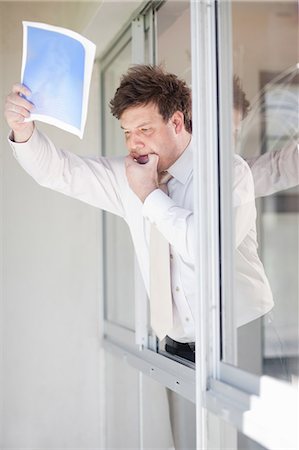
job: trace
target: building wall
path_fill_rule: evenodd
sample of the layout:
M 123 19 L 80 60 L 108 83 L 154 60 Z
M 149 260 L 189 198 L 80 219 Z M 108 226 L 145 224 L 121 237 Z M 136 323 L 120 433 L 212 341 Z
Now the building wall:
M 100 423 L 102 399 L 100 393 L 102 382 L 99 345 L 100 264 L 100 214 L 96 209 L 40 187 L 19 167 L 12 155 L 6 139 L 8 128 L 1 119 L 0 171 L 1 175 L 0 209 L 1 213 L 0 228 L 0 258 L 2 316 L 1 339 L 2 432 L 0 440 L 0 448 L 76 449 L 103 448 Z M 52 4 L 44 2 L 0 2 L 1 38 L 0 56 L 1 66 L 0 77 L 1 101 L 10 89 L 13 82 L 19 81 L 21 68 L 22 20 L 42 21 L 71 27 L 75 22 L 80 23 L 80 10 L 73 3 L 63 2 Z M 51 127 L 41 126 L 55 142 L 82 155 L 95 154 L 99 151 L 98 142 L 98 90 L 97 73 L 95 70 L 91 92 L 88 121 L 84 141 Z

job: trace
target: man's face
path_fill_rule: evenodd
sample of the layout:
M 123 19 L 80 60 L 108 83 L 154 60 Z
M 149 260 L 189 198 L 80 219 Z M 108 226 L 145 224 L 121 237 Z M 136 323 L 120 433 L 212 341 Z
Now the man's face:
M 158 172 L 168 169 L 176 160 L 182 152 L 179 146 L 178 135 L 178 131 L 177 123 L 175 119 L 175 115 L 167 122 L 164 121 L 157 108 L 153 103 L 148 105 L 138 106 L 129 108 L 124 111 L 120 118 L 121 126 L 124 131 L 126 143 L 129 153 L 141 164 L 146 164 L 148 154 L 153 153 L 159 155 Z

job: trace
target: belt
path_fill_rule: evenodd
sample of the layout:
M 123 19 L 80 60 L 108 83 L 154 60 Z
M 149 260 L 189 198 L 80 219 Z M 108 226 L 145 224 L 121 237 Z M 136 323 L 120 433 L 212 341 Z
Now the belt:
M 184 343 L 178 342 L 172 339 L 168 336 L 166 336 L 165 342 L 165 349 L 168 353 L 179 356 L 188 360 L 195 362 L 195 342 Z

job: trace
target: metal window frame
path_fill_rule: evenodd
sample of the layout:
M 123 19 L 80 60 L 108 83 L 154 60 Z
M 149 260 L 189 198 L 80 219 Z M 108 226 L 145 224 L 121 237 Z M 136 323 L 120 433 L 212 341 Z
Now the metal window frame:
M 196 416 L 197 449 L 208 449 L 208 415 L 206 405 L 206 395 L 211 377 L 217 378 L 219 354 L 220 305 L 219 286 L 219 220 L 218 175 L 218 145 L 217 122 L 217 107 L 216 52 L 215 8 L 212 2 L 192 1 L 191 6 L 191 52 L 192 56 L 193 128 L 193 138 L 197 151 L 194 156 L 194 204 L 195 232 L 197 237 L 196 248 L 196 278 L 200 281 L 197 286 L 197 305 L 196 316 L 200 319 L 195 322 L 196 326 L 196 346 L 197 350 L 196 365 Z
M 231 211 L 231 170 L 229 158 L 224 158 L 220 150 L 218 162 L 217 148 L 231 148 L 231 135 L 232 97 L 226 88 L 231 85 L 232 73 L 230 46 L 231 38 L 230 1 L 205 0 L 191 1 L 192 30 L 192 80 L 193 98 L 201 100 L 193 103 L 193 120 L 196 124 L 193 137 L 203 151 L 197 153 L 195 159 L 195 203 L 198 207 L 195 211 L 198 238 L 197 275 L 202 282 L 198 289 L 198 297 L 199 301 L 197 315 L 201 318 L 196 327 L 196 344 L 199 351 L 196 366 L 197 442 L 197 448 L 204 449 L 209 448 L 208 416 L 207 411 L 214 413 L 217 417 L 231 424 L 242 433 L 267 448 L 297 448 L 298 394 L 294 388 L 286 383 L 267 376 L 258 377 L 221 361 L 220 295 L 216 294 L 220 292 L 224 303 L 225 355 L 233 364 L 236 355 L 234 327 L 230 319 L 233 299 L 232 278 L 233 256 L 232 252 L 233 232 L 229 217 L 223 211 Z M 227 268 L 221 270 L 221 287 L 220 274 L 216 267 L 220 257 L 220 248 L 228 261 Z M 209 235 L 218 242 L 209 248 L 206 243 Z M 219 164 L 220 174 L 216 174 L 214 164 Z M 217 212 L 221 204 L 219 230 Z M 218 193 L 215 188 L 219 181 L 221 189 Z M 217 90 L 220 94 L 218 99 L 214 97 Z M 220 246 L 219 237 L 223 241 Z M 205 211 L 204 215 L 199 213 Z
M 297 401 L 294 389 L 285 383 L 268 377 L 258 377 L 222 362 L 220 344 L 221 339 L 220 306 L 221 299 L 227 305 L 225 315 L 226 345 L 224 350 L 226 357 L 233 361 L 235 356 L 235 336 L 228 331 L 234 328 L 229 321 L 232 295 L 231 273 L 226 269 L 221 273 L 222 285 L 221 291 L 219 263 L 220 251 L 232 262 L 232 237 L 231 224 L 224 212 L 224 205 L 231 209 L 230 198 L 230 164 L 218 153 L 219 143 L 230 145 L 230 127 L 228 118 L 231 113 L 231 104 L 216 98 L 218 89 L 222 92 L 230 84 L 226 82 L 231 75 L 230 54 L 227 47 L 230 37 L 230 1 L 204 0 L 190 0 L 191 15 L 192 70 L 193 108 L 194 140 L 198 149 L 206 149 L 196 153 L 194 162 L 195 202 L 195 219 L 197 234 L 196 274 L 200 282 L 197 287 L 197 299 L 196 343 L 197 347 L 196 369 L 172 360 L 147 348 L 146 333 L 147 318 L 142 308 L 139 312 L 142 324 L 139 330 L 139 347 L 132 331 L 105 321 L 103 348 L 116 354 L 141 372 L 140 385 L 142 390 L 142 374 L 146 374 L 196 404 L 197 412 L 197 449 L 209 449 L 208 412 L 212 412 L 220 419 L 227 421 L 243 433 L 261 444 L 271 448 L 295 448 Z M 101 67 L 105 68 L 116 55 L 122 40 L 120 36 L 101 62 Z M 225 247 L 220 248 L 220 234 L 230 238 Z M 222 189 L 218 189 L 219 176 L 218 169 L 219 163 Z M 154 7 L 151 1 L 147 6 L 147 14 Z M 153 27 L 154 21 L 152 15 L 147 21 Z M 136 289 L 136 295 L 142 295 L 140 285 Z M 216 70 L 220 68 L 223 74 L 219 79 Z M 154 51 L 155 42 L 152 35 L 151 45 Z M 130 23 L 122 36 L 130 31 Z M 219 132 L 219 118 L 223 126 Z M 281 410 L 277 409 L 278 396 Z M 290 411 L 291 420 L 285 410 Z M 226 46 L 220 48 L 223 41 Z M 223 205 L 219 213 L 219 204 Z
M 104 83 L 104 74 L 109 65 L 113 63 L 117 57 L 130 42 L 132 38 L 131 33 L 131 28 L 128 24 L 123 30 L 121 35 L 116 36 L 118 37 L 104 55 L 99 61 L 100 73 L 99 77 L 100 89 L 100 100 L 101 104 L 100 108 L 101 114 L 100 121 L 101 119 L 101 142 L 102 154 L 105 155 L 105 143 L 106 139 L 105 126 L 105 116 L 103 113 L 105 107 L 104 104 L 105 95 L 104 94 L 105 90 Z M 107 320 L 107 312 L 105 300 L 106 294 L 106 287 L 105 283 L 106 277 L 106 268 L 105 264 L 107 252 L 105 235 L 107 228 L 107 211 L 102 211 L 102 228 L 101 232 L 103 253 L 102 262 L 102 277 L 103 282 L 102 295 L 102 300 L 103 318 L 102 316 L 103 330 L 102 341 L 106 339 L 107 333 L 112 333 L 112 337 L 116 332 L 116 336 L 124 334 L 128 339 L 128 343 L 132 342 L 132 337 L 134 337 L 134 331 L 128 329 L 111 321 Z
M 139 301 L 135 302 L 136 306 L 135 312 L 136 322 L 135 332 L 103 318 L 102 322 L 104 329 L 102 340 L 102 345 L 104 349 L 115 354 L 146 375 L 150 377 L 194 403 L 195 399 L 195 375 L 194 364 L 179 357 L 171 358 L 156 352 L 156 340 L 148 335 L 147 298 L 139 270 L 135 260 L 135 296 Z M 155 1 L 137 9 L 136 13 L 111 46 L 104 55 L 100 62 L 101 74 L 110 65 L 125 46 L 132 40 L 132 63 L 144 63 L 144 40 L 146 28 L 149 32 L 149 46 L 151 50 L 150 63 L 154 63 L 155 45 L 155 33 L 156 29 L 155 12 L 163 5 L 164 1 Z M 102 118 L 102 134 L 104 139 L 105 125 Z M 103 220 L 103 241 L 105 230 L 105 220 Z M 101 90 L 103 93 L 103 75 L 101 81 Z M 139 387 L 142 391 L 142 375 Z M 106 260 L 104 254 L 102 262 Z M 102 111 L 104 106 L 102 102 Z

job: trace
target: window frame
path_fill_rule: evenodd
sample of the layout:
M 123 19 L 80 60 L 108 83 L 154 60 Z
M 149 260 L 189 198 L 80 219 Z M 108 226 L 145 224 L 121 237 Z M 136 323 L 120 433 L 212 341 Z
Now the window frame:
M 227 305 L 224 319 L 226 334 L 224 353 L 232 362 L 236 356 L 234 327 L 230 320 L 232 281 L 232 275 L 226 267 L 220 275 L 219 262 L 220 252 L 224 253 L 228 261 L 232 261 L 232 224 L 224 211 L 224 205 L 231 209 L 230 191 L 231 167 L 219 152 L 219 145 L 231 145 L 231 138 L 229 118 L 232 108 L 230 100 L 224 102 L 221 93 L 226 90 L 226 98 L 232 98 L 227 93 L 228 79 L 232 79 L 230 46 L 226 44 L 231 41 L 231 1 L 210 0 L 205 2 L 196 0 L 190 1 L 191 15 L 191 41 L 193 106 L 194 140 L 197 148 L 206 148 L 205 152 L 196 152 L 194 163 L 194 177 L 195 205 L 199 206 L 194 210 L 197 240 L 196 245 L 196 277 L 203 281 L 197 286 L 196 335 L 197 355 L 195 369 L 185 361 L 175 361 L 155 352 L 157 342 L 147 339 L 146 295 L 138 273 L 135 278 L 135 295 L 142 299 L 143 306 L 136 308 L 136 333 L 118 325 L 104 320 L 103 347 L 147 375 L 196 404 L 197 448 L 209 448 L 209 411 L 224 420 L 255 441 L 270 448 L 295 448 L 297 403 L 293 388 L 286 383 L 267 376 L 258 377 L 222 362 L 220 345 L 222 332 L 220 320 L 221 302 Z M 126 33 L 131 33 L 131 22 L 141 17 L 150 28 L 150 44 L 153 54 L 155 45 L 154 39 L 155 11 L 165 2 L 149 2 L 145 7 L 139 8 L 127 27 L 118 37 L 101 60 L 101 70 L 110 63 Z M 132 61 L 142 62 L 141 47 L 132 45 L 136 52 Z M 221 237 L 225 234 L 227 240 L 225 246 L 220 247 Z M 135 23 L 132 28 L 140 37 L 140 29 Z M 286 409 L 291 412 L 292 422 L 285 413 Z M 277 410 L 277 395 L 281 409 Z M 224 76 L 218 78 L 219 68 Z M 219 100 L 216 94 L 219 89 L 220 93 Z M 221 187 L 219 191 L 219 176 Z
M 208 448 L 208 422 L 207 411 L 213 412 L 219 418 L 228 422 L 245 435 L 267 448 L 296 448 L 298 412 L 296 389 L 286 383 L 268 376 L 257 376 L 222 362 L 220 344 L 221 340 L 220 309 L 221 301 L 228 303 L 225 314 L 226 322 L 226 336 L 225 351 L 232 361 L 236 358 L 235 335 L 231 330 L 235 328 L 229 319 L 229 313 L 232 309 L 231 293 L 232 289 L 232 274 L 224 268 L 221 275 L 222 288 L 219 278 L 209 276 L 216 269 L 215 262 L 220 256 L 219 250 L 221 237 L 225 235 L 225 246 L 221 245 L 221 251 L 232 265 L 232 225 L 228 217 L 223 212 L 231 209 L 230 191 L 231 169 L 217 148 L 232 148 L 231 125 L 228 121 L 232 110 L 232 95 L 227 92 L 228 80 L 232 80 L 232 69 L 230 49 L 231 35 L 231 1 L 210 1 L 208 2 L 191 2 L 192 32 L 192 80 L 193 98 L 200 98 L 200 104 L 194 101 L 193 118 L 196 124 L 193 137 L 206 151 L 206 155 L 197 154 L 195 160 L 195 191 L 199 193 L 198 204 L 200 209 L 195 211 L 199 240 L 212 234 L 219 244 L 208 250 L 202 239 L 198 251 L 197 260 L 198 276 L 206 275 L 206 288 L 199 287 L 199 304 L 198 313 L 202 320 L 197 322 L 197 336 L 196 343 L 199 353 L 196 364 L 197 408 L 197 433 L 199 448 Z M 220 192 L 215 192 L 215 171 L 211 168 L 216 161 L 219 156 L 220 178 Z M 219 204 L 221 204 L 220 219 L 221 226 L 219 231 L 217 213 Z M 200 268 L 203 261 L 206 266 L 204 274 Z M 203 206 L 205 213 L 204 217 L 199 213 Z M 220 92 L 219 99 L 215 98 L 216 91 Z M 205 48 L 204 52 L 200 43 L 204 42 Z M 210 193 L 206 191 L 206 186 L 212 189 Z M 222 73 L 221 78 L 217 76 L 217 71 Z M 208 200 L 205 196 L 209 197 L 210 203 L 207 209 Z M 221 298 L 216 294 L 221 291 Z M 213 232 L 209 229 L 212 223 Z M 210 130 L 214 130 L 213 137 Z
M 139 298 L 135 303 L 135 332 L 121 325 L 107 320 L 104 313 L 102 318 L 103 328 L 102 344 L 104 349 L 117 355 L 134 367 L 180 395 L 194 403 L 195 399 L 195 364 L 178 357 L 172 358 L 165 357 L 162 353 L 157 353 L 157 338 L 148 335 L 148 317 L 147 296 L 135 258 L 135 299 Z M 145 6 L 139 7 L 130 21 L 101 58 L 100 65 L 100 78 L 101 92 L 103 92 L 103 72 L 114 60 L 122 49 L 132 39 L 132 63 L 144 63 L 144 48 L 145 30 L 149 31 L 149 53 L 150 63 L 154 62 L 155 56 L 156 11 L 166 2 L 160 1 L 157 2 L 150 2 Z M 104 118 L 102 113 L 101 127 L 102 131 L 102 144 L 103 154 L 105 154 L 105 127 Z M 102 242 L 105 243 L 105 220 L 103 216 L 103 225 Z M 105 255 L 103 255 L 103 270 L 105 270 Z M 102 100 L 101 111 L 104 107 Z M 103 215 L 108 214 L 103 211 Z

